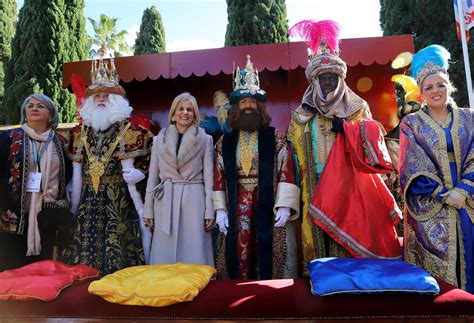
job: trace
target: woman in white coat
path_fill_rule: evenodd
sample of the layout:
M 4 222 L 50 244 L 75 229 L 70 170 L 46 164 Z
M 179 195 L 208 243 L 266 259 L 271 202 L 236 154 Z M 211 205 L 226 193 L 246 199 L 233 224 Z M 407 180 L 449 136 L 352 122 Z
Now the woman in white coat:
M 211 231 L 214 221 L 214 215 L 212 202 L 213 180 L 213 144 L 212 137 L 206 134 L 203 129 L 199 127 L 199 112 L 196 100 L 191 94 L 186 92 L 177 96 L 172 103 L 169 114 L 169 126 L 161 131 L 154 139 L 146 193 L 144 213 L 145 225 L 154 231 L 152 244 L 150 264 L 167 264 L 179 262 L 198 264 L 214 265 Z

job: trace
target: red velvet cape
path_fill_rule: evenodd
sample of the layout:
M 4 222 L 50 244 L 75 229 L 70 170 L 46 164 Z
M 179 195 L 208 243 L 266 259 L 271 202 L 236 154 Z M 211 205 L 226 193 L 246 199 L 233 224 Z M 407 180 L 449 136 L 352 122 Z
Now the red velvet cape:
M 344 134 L 339 134 L 330 152 L 324 169 L 309 208 L 309 214 L 314 222 L 355 257 L 382 258 L 401 258 L 401 249 L 394 226 L 400 219 L 400 212 L 391 193 L 378 173 L 389 173 L 393 170 L 386 146 L 378 124 L 373 121 L 363 120 L 355 123 L 351 122 L 344 122 Z

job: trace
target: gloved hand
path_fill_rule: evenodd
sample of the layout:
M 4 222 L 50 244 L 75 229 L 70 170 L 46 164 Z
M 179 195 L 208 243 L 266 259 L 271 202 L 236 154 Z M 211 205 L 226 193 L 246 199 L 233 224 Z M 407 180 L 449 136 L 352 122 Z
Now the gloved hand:
M 290 213 L 290 208 L 286 207 L 280 207 L 279 209 L 278 207 L 277 213 L 275 217 L 275 227 L 284 227 L 286 224 L 290 216 L 291 212 Z
M 73 162 L 73 173 L 71 183 L 71 208 L 70 210 L 73 215 L 76 215 L 78 211 L 81 193 L 82 187 L 82 165 L 81 163 Z
M 146 177 L 141 171 L 135 168 L 124 168 L 123 171 L 123 177 L 126 183 L 132 185 L 134 185 L 142 180 Z
M 448 205 L 457 209 L 463 208 L 465 205 L 466 196 L 460 193 L 455 190 L 451 190 L 443 194 L 440 195 L 442 196 L 446 196 L 446 198 L 445 203 Z
M 334 132 L 339 133 L 344 133 L 344 126 L 343 128 L 344 119 L 335 116 L 332 122 L 332 126 L 331 130 Z
M 225 236 L 227 233 L 227 229 L 229 226 L 229 224 L 227 212 L 221 209 L 220 209 L 216 211 L 216 224 L 218 225 L 220 232 L 222 232 Z
M 68 201 L 71 201 L 72 185 L 72 179 L 71 182 L 70 180 L 66 186 L 66 197 Z

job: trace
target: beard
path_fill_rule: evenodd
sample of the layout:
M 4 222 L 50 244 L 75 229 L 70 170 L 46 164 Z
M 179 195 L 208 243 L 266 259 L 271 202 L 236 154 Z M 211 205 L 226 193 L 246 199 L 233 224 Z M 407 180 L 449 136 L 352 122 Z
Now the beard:
M 256 109 L 250 108 L 240 109 L 237 107 L 233 112 L 234 116 L 232 124 L 229 125 L 233 129 L 245 131 L 255 131 L 263 127 L 263 119 L 261 113 Z M 251 111 L 250 113 L 246 111 Z
M 85 125 L 90 126 L 96 131 L 102 132 L 110 128 L 113 123 L 127 119 L 131 115 L 132 108 L 128 105 L 128 101 L 119 96 L 114 94 L 109 94 L 109 104 L 95 104 L 92 96 L 85 100 L 83 107 L 79 111 Z
M 96 105 L 92 111 L 91 109 L 91 125 L 94 130 L 99 131 L 104 131 L 108 129 L 111 125 L 112 124 L 109 117 L 110 117 L 110 109 L 109 105 L 100 106 Z

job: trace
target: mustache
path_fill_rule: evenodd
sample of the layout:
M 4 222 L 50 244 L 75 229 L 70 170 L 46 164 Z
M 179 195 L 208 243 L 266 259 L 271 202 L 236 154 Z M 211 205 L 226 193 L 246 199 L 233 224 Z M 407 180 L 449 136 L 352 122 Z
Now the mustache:
M 110 104 L 104 103 L 96 103 L 98 104 L 94 104 L 94 108 L 107 108 L 111 105 Z

